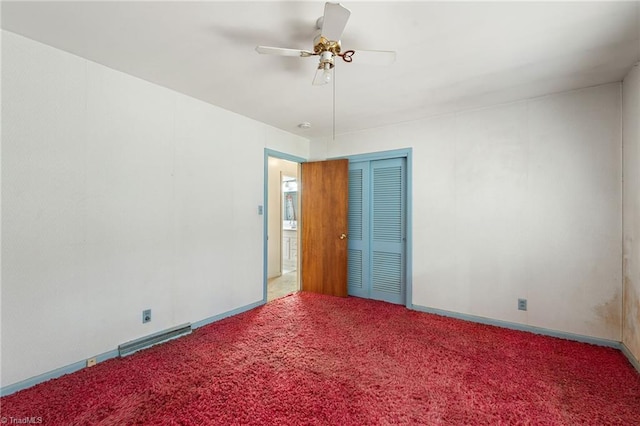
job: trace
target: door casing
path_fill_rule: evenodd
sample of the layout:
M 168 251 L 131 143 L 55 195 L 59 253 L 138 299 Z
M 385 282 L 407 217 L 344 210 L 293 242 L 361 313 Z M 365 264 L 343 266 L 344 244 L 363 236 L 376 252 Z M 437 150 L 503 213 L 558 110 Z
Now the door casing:
M 408 308 L 413 308 L 412 297 L 412 213 L 412 148 L 401 149 L 368 153 L 330 158 L 328 159 L 347 159 L 351 161 L 361 161 L 385 159 L 397 158 L 402 157 L 406 158 L 406 184 L 407 188 L 406 203 L 406 233 L 405 286 L 405 306 Z M 264 212 L 263 219 L 264 223 L 263 230 L 263 303 L 267 303 L 267 270 L 268 242 L 267 238 L 268 222 L 268 211 L 265 207 L 268 202 L 268 157 L 278 158 L 298 163 L 303 163 L 308 161 L 306 159 L 267 148 L 265 148 L 264 163 Z M 304 215 L 302 211 L 299 214 Z

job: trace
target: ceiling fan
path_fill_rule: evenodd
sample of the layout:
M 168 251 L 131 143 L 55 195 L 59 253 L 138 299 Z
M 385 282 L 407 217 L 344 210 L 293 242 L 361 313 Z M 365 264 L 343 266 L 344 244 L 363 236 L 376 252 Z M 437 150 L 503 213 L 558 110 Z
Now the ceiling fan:
M 351 50 L 342 51 L 340 40 L 351 13 L 350 10 L 338 3 L 326 2 L 324 10 L 324 15 L 316 20 L 316 26 L 319 32 L 314 41 L 313 51 L 265 46 L 256 46 L 257 53 L 285 56 L 304 57 L 319 56 L 319 62 L 312 85 L 323 85 L 332 81 L 332 71 L 335 65 L 336 56 L 342 58 L 344 62 L 351 63 L 355 59 L 359 61 L 381 65 L 392 63 L 395 59 L 395 52 L 391 51 Z

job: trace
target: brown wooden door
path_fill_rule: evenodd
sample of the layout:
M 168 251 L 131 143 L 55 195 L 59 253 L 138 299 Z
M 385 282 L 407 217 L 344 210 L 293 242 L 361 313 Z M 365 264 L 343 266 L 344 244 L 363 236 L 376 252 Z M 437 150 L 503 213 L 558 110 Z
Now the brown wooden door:
M 301 240 L 302 250 L 298 252 L 301 257 L 301 278 L 302 290 L 342 297 L 347 297 L 347 240 L 346 236 L 348 227 L 348 159 L 327 161 L 302 163 L 301 178 Z

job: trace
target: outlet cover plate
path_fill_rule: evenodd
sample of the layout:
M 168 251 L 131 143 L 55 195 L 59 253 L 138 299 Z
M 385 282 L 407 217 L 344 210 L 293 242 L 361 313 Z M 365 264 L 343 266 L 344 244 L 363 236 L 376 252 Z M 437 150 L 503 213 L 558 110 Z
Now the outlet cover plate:
M 91 358 L 87 359 L 86 364 L 87 367 L 91 367 L 96 365 L 97 361 L 96 357 Z
M 147 323 L 151 321 L 151 309 L 147 309 L 142 312 L 142 323 Z
M 518 299 L 518 310 L 527 311 L 527 299 Z

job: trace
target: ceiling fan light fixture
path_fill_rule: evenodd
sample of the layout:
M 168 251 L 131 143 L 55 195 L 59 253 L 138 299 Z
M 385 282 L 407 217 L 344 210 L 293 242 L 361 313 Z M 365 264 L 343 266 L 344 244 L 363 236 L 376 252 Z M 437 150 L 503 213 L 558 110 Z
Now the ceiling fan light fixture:
M 323 72 L 322 78 L 326 84 L 330 83 L 332 78 L 331 69 L 329 68 L 325 68 Z
M 324 82 L 328 84 L 331 81 L 332 77 L 332 73 L 331 71 L 333 67 L 333 63 L 331 62 L 323 62 L 325 63 L 321 63 L 323 73 L 322 74 L 322 78 Z
M 323 85 L 327 84 L 331 81 L 332 77 L 332 73 L 331 71 L 334 66 L 334 59 L 333 52 L 325 51 L 320 54 L 320 59 L 316 74 L 313 81 L 313 85 Z
M 326 76 L 327 72 L 321 64 L 316 71 L 312 84 L 315 86 L 325 85 L 328 84 L 331 78 L 327 80 Z M 330 71 L 328 71 L 328 72 L 330 76 Z
M 329 68 L 332 68 L 334 64 L 333 57 L 334 59 L 334 55 L 331 51 L 325 51 L 320 54 L 320 65 L 319 67 L 325 68 L 325 65 L 329 65 Z

